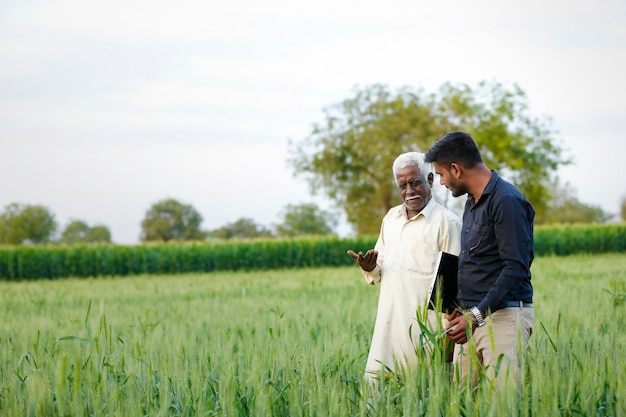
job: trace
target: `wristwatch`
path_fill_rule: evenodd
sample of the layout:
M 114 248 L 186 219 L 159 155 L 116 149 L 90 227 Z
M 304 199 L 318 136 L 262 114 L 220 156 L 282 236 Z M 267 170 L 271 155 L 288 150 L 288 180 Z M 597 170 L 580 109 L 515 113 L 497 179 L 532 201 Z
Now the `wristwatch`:
M 470 310 L 474 316 L 478 327 L 481 327 L 485 325 L 486 323 L 480 311 L 477 307 L 478 306 L 472 306 Z

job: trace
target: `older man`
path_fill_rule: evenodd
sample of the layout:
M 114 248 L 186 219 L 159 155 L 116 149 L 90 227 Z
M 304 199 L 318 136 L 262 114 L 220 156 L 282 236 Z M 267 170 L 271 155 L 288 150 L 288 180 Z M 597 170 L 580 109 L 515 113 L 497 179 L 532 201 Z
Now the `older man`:
M 348 251 L 360 267 L 366 281 L 373 285 L 381 283 L 377 315 L 365 373 L 366 379 L 372 382 L 378 378 L 381 372 L 391 371 L 398 372 L 402 367 L 417 363 L 415 348 L 420 330 L 416 319 L 417 309 L 426 307 L 429 288 L 438 252 L 443 251 L 457 255 L 460 250 L 460 239 L 461 221 L 458 216 L 435 201 L 432 194 L 433 174 L 430 164 L 424 162 L 424 155 L 416 152 L 408 152 L 398 156 L 394 162 L 392 169 L 403 203 L 390 209 L 383 219 L 379 236 L 374 248 L 365 253 Z M 434 311 L 428 311 L 431 325 L 437 325 Z

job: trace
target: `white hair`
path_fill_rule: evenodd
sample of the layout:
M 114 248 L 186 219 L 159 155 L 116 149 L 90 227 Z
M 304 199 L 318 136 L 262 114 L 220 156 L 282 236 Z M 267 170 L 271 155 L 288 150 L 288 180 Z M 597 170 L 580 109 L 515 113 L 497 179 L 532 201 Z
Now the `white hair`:
M 395 160 L 393 164 L 392 169 L 394 178 L 397 184 L 397 174 L 399 170 L 408 166 L 416 166 L 426 179 L 428 176 L 432 171 L 432 164 L 424 161 L 424 153 L 414 152 L 408 152 L 399 155 Z

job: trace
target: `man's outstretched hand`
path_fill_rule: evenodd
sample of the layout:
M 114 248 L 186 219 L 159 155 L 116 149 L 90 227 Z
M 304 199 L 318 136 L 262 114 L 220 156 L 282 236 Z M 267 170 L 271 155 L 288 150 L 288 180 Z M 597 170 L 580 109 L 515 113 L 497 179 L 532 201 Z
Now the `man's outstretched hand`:
M 352 250 L 348 250 L 347 254 L 351 256 L 360 267 L 362 269 L 367 272 L 371 272 L 376 266 L 376 264 L 378 253 L 376 250 L 370 249 L 364 255 L 362 252 L 358 252 L 358 254 Z

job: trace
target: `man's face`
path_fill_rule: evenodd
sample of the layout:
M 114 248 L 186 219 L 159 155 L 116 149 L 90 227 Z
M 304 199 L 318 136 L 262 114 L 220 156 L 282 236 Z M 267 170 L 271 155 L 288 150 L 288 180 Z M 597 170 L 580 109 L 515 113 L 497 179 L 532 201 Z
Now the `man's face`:
M 396 180 L 400 193 L 401 197 L 405 203 L 410 214 L 414 215 L 420 212 L 426 205 L 430 199 L 431 195 L 431 189 L 433 178 L 432 174 L 426 179 L 417 166 L 410 166 L 399 169 L 396 175 Z
M 451 191 L 451 193 L 454 197 L 458 197 L 462 195 L 467 193 L 466 187 L 459 181 L 457 179 L 452 171 L 457 172 L 453 166 L 449 169 L 441 165 L 436 162 L 433 162 L 433 166 L 435 173 L 439 176 L 440 180 L 440 184 L 443 185 Z

